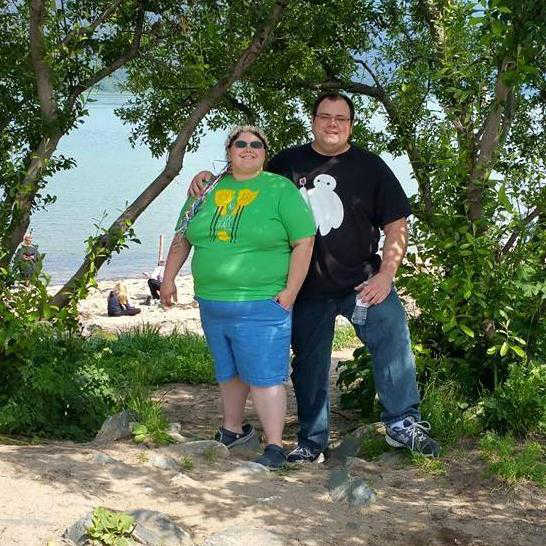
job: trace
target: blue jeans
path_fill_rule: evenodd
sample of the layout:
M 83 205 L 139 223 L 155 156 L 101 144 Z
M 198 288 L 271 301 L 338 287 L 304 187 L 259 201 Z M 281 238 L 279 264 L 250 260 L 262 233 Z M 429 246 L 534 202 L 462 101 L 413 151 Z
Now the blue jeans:
M 293 309 L 292 344 L 294 355 L 291 376 L 297 401 L 300 430 L 298 436 L 299 444 L 305 446 L 314 451 L 322 451 L 327 447 L 329 430 L 329 374 L 336 315 L 342 315 L 350 320 L 355 307 L 355 293 L 342 297 L 328 297 L 320 299 L 297 299 Z M 353 325 L 357 336 L 366 345 L 372 356 L 375 386 L 383 410 L 381 416 L 383 423 L 391 424 L 410 415 L 420 420 L 419 407 L 420 399 L 416 382 L 415 362 L 411 349 L 410 336 L 404 309 L 394 288 L 384 301 L 369 308 L 365 325 Z

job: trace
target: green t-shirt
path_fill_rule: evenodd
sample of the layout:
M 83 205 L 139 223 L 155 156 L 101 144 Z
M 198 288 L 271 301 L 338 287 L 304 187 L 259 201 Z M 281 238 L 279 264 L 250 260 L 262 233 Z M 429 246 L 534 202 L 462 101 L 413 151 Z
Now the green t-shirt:
M 185 236 L 194 248 L 192 267 L 196 295 L 206 299 L 229 301 L 248 301 L 272 298 L 286 286 L 291 252 L 290 243 L 305 237 L 314 236 L 316 230 L 312 213 L 297 189 L 289 179 L 267 172 L 263 172 L 250 180 L 237 181 L 230 175 L 223 178 L 206 197 L 198 212 L 189 223 Z M 193 199 L 189 198 L 181 211 L 179 223 Z

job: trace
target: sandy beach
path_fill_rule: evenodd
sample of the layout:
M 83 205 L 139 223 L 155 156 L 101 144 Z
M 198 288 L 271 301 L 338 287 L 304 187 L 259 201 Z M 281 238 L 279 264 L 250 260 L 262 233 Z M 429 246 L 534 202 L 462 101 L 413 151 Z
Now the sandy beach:
M 179 275 L 176 280 L 178 303 L 169 309 L 163 308 L 160 304 L 147 306 L 143 303 L 150 294 L 146 278 L 132 278 L 123 280 L 127 287 L 130 304 L 141 309 L 141 313 L 134 316 L 111 317 L 107 316 L 107 298 L 114 285 L 119 280 L 110 280 L 98 281 L 98 288 L 91 288 L 89 295 L 79 303 L 80 318 L 84 334 L 90 334 L 99 329 L 113 332 L 144 324 L 151 324 L 158 327 L 161 333 L 169 333 L 175 328 L 186 330 L 202 334 L 198 305 L 193 298 L 194 296 L 193 279 L 191 275 Z M 54 293 L 60 286 L 52 286 L 49 291 Z

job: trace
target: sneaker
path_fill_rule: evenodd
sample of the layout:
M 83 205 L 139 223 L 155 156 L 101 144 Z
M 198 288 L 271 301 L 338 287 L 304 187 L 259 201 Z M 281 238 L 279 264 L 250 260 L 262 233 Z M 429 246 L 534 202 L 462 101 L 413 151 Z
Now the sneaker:
M 235 433 L 223 427 L 219 427 L 219 428 L 215 435 L 215 440 L 222 443 L 229 448 L 245 444 L 253 439 L 256 435 L 255 429 L 253 428 L 251 424 L 244 424 L 242 428 L 243 433 Z
M 413 416 L 408 416 L 403 421 L 392 426 L 386 426 L 386 442 L 393 447 L 404 447 L 428 457 L 438 457 L 440 450 L 439 444 L 429 436 L 430 423 L 426 421 L 417 421 Z
M 287 457 L 282 447 L 275 444 L 269 444 L 265 447 L 263 455 L 254 461 L 254 462 L 262 465 L 273 470 L 277 470 L 281 468 L 286 465 L 287 461 Z
M 317 452 L 313 451 L 306 446 L 298 445 L 295 449 L 288 454 L 287 459 L 288 463 L 296 463 L 313 462 L 320 463 L 324 462 L 325 458 L 323 452 Z

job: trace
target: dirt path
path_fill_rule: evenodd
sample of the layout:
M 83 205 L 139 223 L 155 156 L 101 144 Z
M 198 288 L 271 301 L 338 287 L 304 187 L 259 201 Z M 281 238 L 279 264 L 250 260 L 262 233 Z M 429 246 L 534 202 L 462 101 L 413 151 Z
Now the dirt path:
M 177 523 L 191 531 L 196 544 L 200 544 L 211 534 L 227 528 L 256 528 L 269 530 L 289 545 L 378 545 L 390 544 L 413 545 L 544 545 L 546 533 L 544 518 L 546 502 L 543 490 L 531 486 L 508 492 L 486 477 L 477 453 L 466 450 L 446 459 L 447 476 L 428 477 L 413 467 L 400 467 L 387 462 L 363 464 L 359 474 L 377 491 L 377 502 L 368 508 L 359 509 L 331 502 L 326 488 L 327 464 L 311 465 L 285 472 L 242 475 L 235 471 L 242 457 L 210 462 L 198 459 L 182 481 L 172 482 L 173 473 L 152 467 L 147 461 L 150 450 L 125 441 L 100 449 L 88 444 L 55 443 L 37 446 L 0 446 L 0 545 L 38 546 L 52 539 L 60 543 L 63 530 L 98 504 L 121 510 L 144 508 L 165 512 Z M 165 386 L 160 393 L 171 421 L 181 422 L 182 432 L 199 438 L 209 438 L 219 422 L 219 401 L 217 387 L 178 385 Z M 344 412 L 338 412 L 335 403 L 332 421 L 334 442 L 359 423 Z M 291 389 L 286 438 L 286 447 L 294 445 L 296 428 L 295 405 Z M 117 464 L 103 465 L 95 460 L 97 453 L 104 453 L 118 460 Z M 250 421 L 258 422 L 249 405 Z

